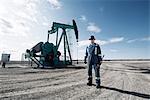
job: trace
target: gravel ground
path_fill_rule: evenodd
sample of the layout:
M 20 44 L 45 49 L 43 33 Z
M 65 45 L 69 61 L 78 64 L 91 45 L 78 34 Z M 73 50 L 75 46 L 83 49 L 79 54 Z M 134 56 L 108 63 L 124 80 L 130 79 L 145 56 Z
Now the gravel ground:
M 17 99 L 24 100 L 38 99 L 43 100 L 150 100 L 150 62 L 146 61 L 138 62 L 134 61 L 133 63 L 132 61 L 126 62 L 117 62 L 113 61 L 115 62 L 105 62 L 102 64 L 100 72 L 101 72 L 101 81 L 102 79 L 101 89 L 96 89 L 94 84 L 95 84 L 95 80 L 93 79 L 94 83 L 92 87 L 86 85 L 87 81 L 87 70 L 86 65 L 82 64 L 74 66 L 69 66 L 68 68 L 46 69 L 34 69 L 25 65 L 21 65 L 17 64 L 7 65 L 7 68 L 0 68 L 0 100 L 19 100 Z

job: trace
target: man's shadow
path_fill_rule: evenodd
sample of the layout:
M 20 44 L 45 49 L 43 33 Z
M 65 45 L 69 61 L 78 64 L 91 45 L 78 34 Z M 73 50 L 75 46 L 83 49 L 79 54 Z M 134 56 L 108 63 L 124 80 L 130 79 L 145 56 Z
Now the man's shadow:
M 150 99 L 150 94 L 147 94 L 135 92 L 131 91 L 123 90 L 112 87 L 101 86 L 100 89 L 104 89 L 116 91 L 122 93 L 135 96 L 147 99 Z M 94 84 L 93 84 L 94 86 L 96 85 Z

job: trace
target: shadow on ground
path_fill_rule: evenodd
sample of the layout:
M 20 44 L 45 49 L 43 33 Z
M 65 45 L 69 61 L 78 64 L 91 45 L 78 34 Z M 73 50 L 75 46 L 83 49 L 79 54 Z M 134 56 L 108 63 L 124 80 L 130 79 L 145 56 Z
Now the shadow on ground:
M 123 90 L 111 87 L 101 86 L 101 89 L 104 89 L 116 91 L 122 93 L 131 95 L 143 98 L 148 99 L 150 99 L 150 95 L 149 94 L 145 94 L 131 91 Z

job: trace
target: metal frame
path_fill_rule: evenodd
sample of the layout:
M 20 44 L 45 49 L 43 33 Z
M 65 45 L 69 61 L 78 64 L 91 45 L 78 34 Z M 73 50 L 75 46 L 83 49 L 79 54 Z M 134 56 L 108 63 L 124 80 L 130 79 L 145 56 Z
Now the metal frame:
M 66 32 L 66 29 L 62 28 L 64 29 L 62 29 L 63 31 L 61 35 L 59 40 L 58 37 L 58 28 L 56 32 L 57 32 L 56 35 L 56 42 L 57 52 L 58 50 L 58 49 L 63 38 L 64 48 L 64 64 L 68 64 L 66 63 L 67 61 L 67 55 L 66 57 L 67 53 L 66 47 L 67 47 L 70 61 L 69 63 L 72 64 L 72 59 L 70 49 L 68 40 Z M 48 40 L 46 41 L 49 41 L 49 33 L 48 36 Z
M 69 56 L 70 62 L 68 63 L 72 64 L 72 59 L 70 49 L 68 40 L 67 36 L 66 29 L 74 29 L 75 33 L 75 35 L 78 43 L 78 32 L 76 24 L 74 20 L 73 21 L 73 25 L 69 25 L 60 23 L 53 22 L 52 29 L 48 31 L 48 35 L 47 40 L 49 43 L 49 34 L 57 33 L 56 34 L 56 42 L 57 52 L 58 50 L 58 49 L 62 40 L 63 37 L 64 49 L 64 64 L 68 64 L 66 63 L 67 61 L 66 58 L 67 60 L 66 52 L 67 54 L 66 47 L 67 46 Z M 58 39 L 58 31 L 60 27 L 63 31 L 61 34 L 60 39 Z M 77 62 L 78 64 L 78 60 L 77 58 Z

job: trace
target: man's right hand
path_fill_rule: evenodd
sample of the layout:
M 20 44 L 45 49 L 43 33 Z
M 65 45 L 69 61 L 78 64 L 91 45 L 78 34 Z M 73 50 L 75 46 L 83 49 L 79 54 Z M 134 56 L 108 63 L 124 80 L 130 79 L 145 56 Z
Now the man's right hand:
M 88 57 L 86 55 L 84 59 L 84 64 L 87 64 L 86 58 Z
M 86 60 L 85 62 L 84 60 L 84 64 L 87 64 Z

